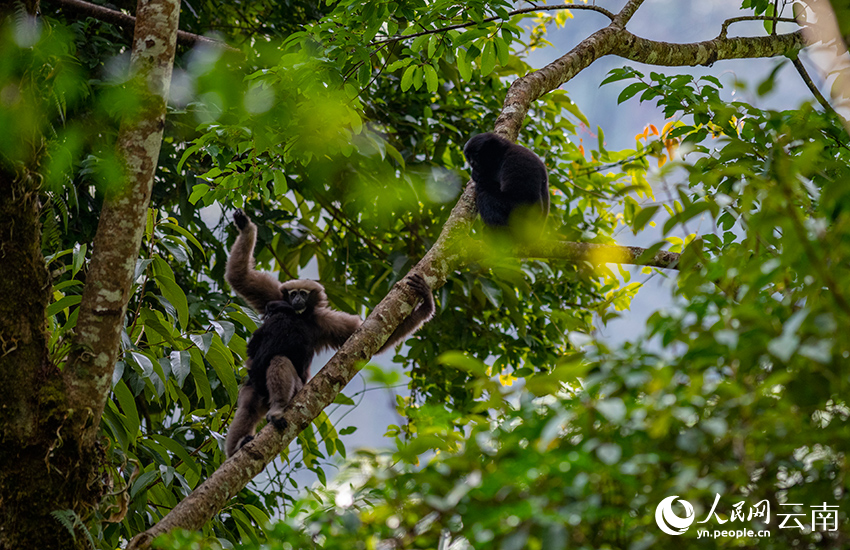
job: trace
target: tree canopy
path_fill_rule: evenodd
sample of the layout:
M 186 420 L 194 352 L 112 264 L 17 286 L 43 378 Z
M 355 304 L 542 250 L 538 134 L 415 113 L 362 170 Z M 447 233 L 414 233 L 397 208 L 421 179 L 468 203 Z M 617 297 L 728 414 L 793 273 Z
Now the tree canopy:
M 551 5 L 477 1 L 180 3 L 173 0 L 105 4 L 59 0 L 16 3 L 0 10 L 0 374 L 5 393 L 0 413 L 0 548 L 314 548 L 671 548 L 702 539 L 706 547 L 844 548 L 848 536 L 846 460 L 850 350 L 850 181 L 846 62 L 850 12 L 825 0 L 744 0 L 710 40 L 681 44 L 629 32 L 644 0 Z M 286 411 L 287 429 L 265 428 L 250 445 L 225 462 L 223 443 L 245 372 L 247 340 L 263 319 L 232 293 L 223 276 L 237 207 L 258 225 L 257 266 L 286 280 L 306 276 L 322 281 L 333 308 L 364 317 L 364 324 L 303 389 Z M 494 131 L 539 153 L 549 171 L 551 210 L 543 232 L 519 241 L 495 237 L 478 221 L 462 144 L 483 131 Z M 604 55 L 623 59 L 598 85 L 617 88 L 621 110 L 643 101 L 660 107 L 659 120 L 637 129 L 633 147 L 614 150 L 569 96 L 570 80 Z M 720 77 L 725 59 L 773 58 L 797 72 L 812 96 L 772 110 L 738 98 Z M 639 271 L 675 281 L 669 303 L 652 312 L 642 329 L 615 343 L 599 337 L 599 328 L 630 314 Z M 381 365 L 369 360 L 417 302 L 401 280 L 410 272 L 421 274 L 436 293 L 437 315 Z M 387 433 L 392 449 L 357 448 L 361 427 L 331 412 L 374 405 L 368 390 L 402 386 Z M 549 41 L 591 11 L 607 22 L 565 54 L 533 67 L 529 53 L 554 51 Z M 799 54 L 812 49 L 837 62 L 822 76 Z M 346 396 L 340 392 L 360 372 L 372 387 Z M 774 70 L 755 95 L 779 94 Z M 715 74 L 694 76 L 682 68 L 707 65 Z

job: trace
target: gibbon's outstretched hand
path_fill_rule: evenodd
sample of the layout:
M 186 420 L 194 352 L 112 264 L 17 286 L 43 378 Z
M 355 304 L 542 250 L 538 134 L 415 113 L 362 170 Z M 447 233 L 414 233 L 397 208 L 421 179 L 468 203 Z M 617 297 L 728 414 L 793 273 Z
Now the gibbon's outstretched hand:
M 232 288 L 256 310 L 264 313 L 264 323 L 252 335 L 247 348 L 248 381 L 240 390 L 235 415 L 226 438 L 225 449 L 228 458 L 254 437 L 256 426 L 264 416 L 278 429 L 285 429 L 282 411 L 308 380 L 314 354 L 329 348 L 338 349 L 362 323 L 358 316 L 330 309 L 323 285 L 313 280 L 292 280 L 281 283 L 270 275 L 254 270 L 253 254 L 256 241 L 256 227 L 242 210 L 237 210 L 233 218 L 240 232 L 233 246 L 227 263 L 225 277 Z M 420 296 L 421 302 L 393 333 L 379 351 L 383 351 L 399 343 L 433 315 L 435 307 L 430 287 L 420 275 L 413 275 L 403 280 Z
M 483 133 L 472 137 L 464 147 L 464 153 L 472 169 L 472 178 L 476 185 L 476 203 L 481 217 L 485 224 L 491 227 L 502 227 L 507 226 L 515 209 L 521 207 L 544 220 L 549 211 L 548 174 L 544 164 L 536 154 L 524 147 L 511 142 L 493 133 Z

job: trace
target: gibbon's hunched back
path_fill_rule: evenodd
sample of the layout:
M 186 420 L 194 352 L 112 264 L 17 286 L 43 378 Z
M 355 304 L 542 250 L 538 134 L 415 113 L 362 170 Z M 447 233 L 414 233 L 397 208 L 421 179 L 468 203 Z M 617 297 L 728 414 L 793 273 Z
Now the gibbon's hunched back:
M 542 160 L 530 150 L 492 133 L 482 133 L 471 138 L 464 147 L 464 153 L 472 169 L 472 178 L 476 185 L 476 203 L 480 215 L 485 224 L 491 227 L 504 227 L 508 225 L 515 210 L 521 208 L 531 215 L 545 219 L 549 211 L 548 173 Z

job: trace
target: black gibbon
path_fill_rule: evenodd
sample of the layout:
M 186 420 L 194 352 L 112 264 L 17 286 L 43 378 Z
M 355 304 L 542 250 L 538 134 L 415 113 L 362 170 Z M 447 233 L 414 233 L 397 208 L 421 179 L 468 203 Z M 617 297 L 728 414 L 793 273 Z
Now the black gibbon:
M 476 185 L 476 203 L 481 217 L 485 224 L 491 227 L 503 227 L 508 225 L 512 212 L 518 207 L 524 207 L 544 219 L 548 215 L 549 209 L 548 173 L 544 164 L 538 156 L 530 150 L 514 143 L 493 133 L 482 133 L 471 138 L 464 147 L 464 153 L 472 169 L 472 178 Z
M 228 458 L 254 437 L 256 426 L 264 416 L 279 430 L 287 426 L 282 417 L 282 411 L 308 380 L 314 354 L 329 348 L 338 349 L 362 323 L 358 316 L 330 309 L 323 285 L 313 280 L 292 280 L 280 283 L 272 275 L 254 270 L 253 253 L 256 241 L 256 227 L 244 212 L 238 209 L 233 218 L 239 232 L 226 266 L 225 278 L 232 288 L 256 310 L 264 312 L 264 323 L 252 334 L 247 350 L 248 381 L 240 388 L 236 413 L 226 436 L 225 451 Z M 379 352 L 393 347 L 432 317 L 434 310 L 434 300 L 427 282 L 419 274 L 406 278 L 406 283 L 420 296 L 421 302 L 390 336 Z

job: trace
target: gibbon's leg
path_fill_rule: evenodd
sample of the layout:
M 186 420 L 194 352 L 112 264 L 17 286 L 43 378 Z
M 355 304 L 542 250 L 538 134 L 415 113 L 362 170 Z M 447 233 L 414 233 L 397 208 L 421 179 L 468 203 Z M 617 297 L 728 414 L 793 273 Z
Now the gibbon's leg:
M 285 356 L 276 356 L 271 361 L 267 370 L 266 377 L 269 394 L 269 410 L 266 417 L 269 423 L 273 424 L 277 430 L 284 430 L 288 424 L 282 417 L 283 410 L 299 391 L 303 388 L 304 384 L 291 361 Z
M 225 445 L 225 451 L 228 458 L 254 437 L 255 428 L 267 410 L 267 406 L 264 399 L 257 393 L 251 384 L 247 383 L 240 388 L 237 403 L 237 411 L 227 433 Z
M 253 254 L 256 242 L 256 226 L 241 209 L 235 212 L 234 221 L 239 230 L 239 234 L 231 249 L 230 255 L 226 264 L 225 279 L 235 292 L 239 295 L 256 311 L 260 314 L 264 313 L 266 304 L 271 301 L 283 299 L 279 281 L 269 274 L 255 270 Z
M 380 353 L 396 345 L 419 328 L 419 326 L 430 320 L 435 310 L 435 305 L 430 286 L 418 273 L 410 276 L 406 278 L 406 283 L 419 295 L 421 302 L 401 324 L 396 329 L 389 337 L 383 346 L 376 353 Z

